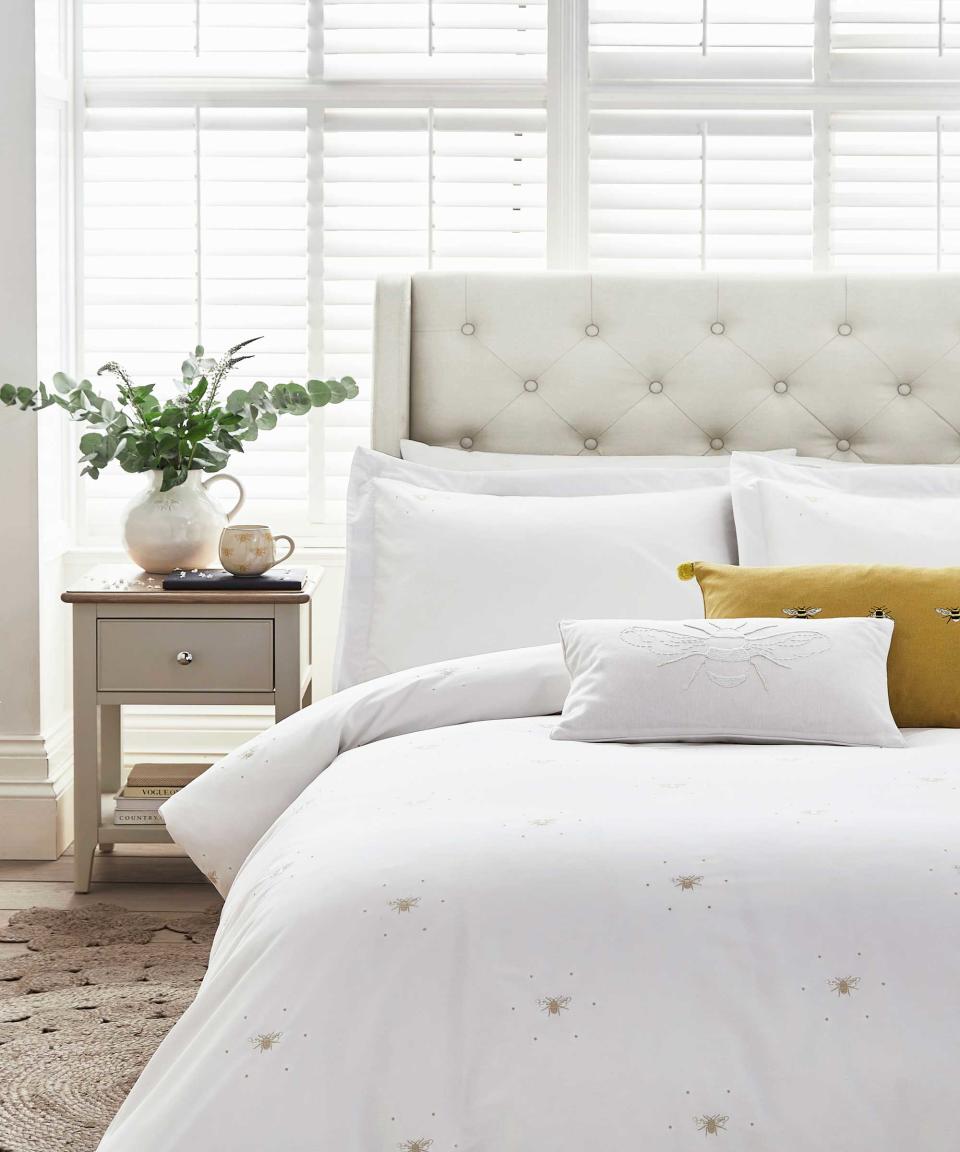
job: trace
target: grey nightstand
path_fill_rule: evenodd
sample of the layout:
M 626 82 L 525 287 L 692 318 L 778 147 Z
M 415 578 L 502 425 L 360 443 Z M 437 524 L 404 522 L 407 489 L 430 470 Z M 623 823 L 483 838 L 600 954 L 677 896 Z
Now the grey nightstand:
M 169 842 L 164 826 L 117 826 L 113 820 L 113 797 L 122 780 L 122 705 L 211 705 L 270 704 L 278 721 L 310 703 L 312 675 L 311 648 L 312 598 L 322 572 L 313 574 L 302 592 L 163 592 L 161 576 L 150 576 L 131 566 L 98 567 L 61 596 L 73 605 L 74 813 L 75 891 L 89 892 L 93 858 L 97 847 L 110 852 L 116 842 Z

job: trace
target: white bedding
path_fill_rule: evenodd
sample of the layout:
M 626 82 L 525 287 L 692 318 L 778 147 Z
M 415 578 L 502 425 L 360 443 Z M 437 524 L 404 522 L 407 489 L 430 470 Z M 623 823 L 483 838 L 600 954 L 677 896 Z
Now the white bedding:
M 960 1041 L 959 731 L 910 731 L 905 749 L 715 745 L 594 745 L 549 740 L 567 686 L 558 648 L 552 646 L 401 673 L 321 702 L 227 759 L 164 808 L 174 834 L 230 890 L 207 976 L 195 1002 L 156 1053 L 100 1146 L 106 1152 L 254 1152 L 579 1152 L 596 1149 L 678 1152 L 712 1145 L 740 1152 L 956 1152 Z

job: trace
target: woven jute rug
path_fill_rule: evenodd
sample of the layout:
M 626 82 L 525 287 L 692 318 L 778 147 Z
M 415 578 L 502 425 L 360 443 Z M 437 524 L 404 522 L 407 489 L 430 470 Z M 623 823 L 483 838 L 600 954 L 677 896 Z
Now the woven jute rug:
M 96 903 L 79 909 L 61 910 L 34 908 L 13 914 L 7 928 L 0 931 L 0 942 L 25 942 L 29 951 L 0 959 L 0 1152 L 92 1152 L 150 1056 L 194 997 L 204 973 L 220 910 L 180 914 L 138 912 Z

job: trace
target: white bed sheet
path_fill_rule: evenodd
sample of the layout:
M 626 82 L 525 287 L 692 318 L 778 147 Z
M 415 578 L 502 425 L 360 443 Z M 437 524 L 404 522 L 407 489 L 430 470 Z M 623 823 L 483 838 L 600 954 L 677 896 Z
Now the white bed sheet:
M 320 770 L 328 753 L 314 730 L 315 765 L 301 764 L 312 724 L 329 733 L 338 708 L 356 716 L 374 693 L 379 730 L 418 729 L 350 749 L 316 778 L 260 840 L 230 889 L 209 972 L 195 1002 L 155 1055 L 100 1146 L 106 1152 L 254 1150 L 365 1152 L 570 1152 L 606 1148 L 675 1152 L 702 1147 L 705 1137 L 738 1152 L 956 1152 L 960 1022 L 960 825 L 960 731 L 908 731 L 906 749 L 716 745 L 591 745 L 550 741 L 551 716 L 515 717 L 431 728 L 431 709 L 496 710 L 495 691 L 551 706 L 562 686 L 549 649 L 509 664 L 490 657 L 361 687 L 274 730 L 268 747 L 233 757 L 168 813 L 198 856 L 230 849 L 198 832 L 211 804 L 239 788 L 267 797 L 273 781 L 250 768 L 267 751 L 279 781 Z M 467 704 L 460 701 L 478 675 L 488 678 Z

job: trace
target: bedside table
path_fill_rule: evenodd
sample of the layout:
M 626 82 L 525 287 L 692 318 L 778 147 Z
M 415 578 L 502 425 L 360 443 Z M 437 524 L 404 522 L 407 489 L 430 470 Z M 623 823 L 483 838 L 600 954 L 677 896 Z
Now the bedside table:
M 147 574 L 132 566 L 101 566 L 63 593 L 62 600 L 73 605 L 74 805 L 75 891 L 89 892 L 93 859 L 97 846 L 108 853 L 116 843 L 171 842 L 164 826 L 114 824 L 113 799 L 122 782 L 122 705 L 212 705 L 271 704 L 278 722 L 310 702 L 312 677 L 311 646 L 312 599 L 322 572 L 315 573 L 300 592 L 164 592 L 161 576 Z

